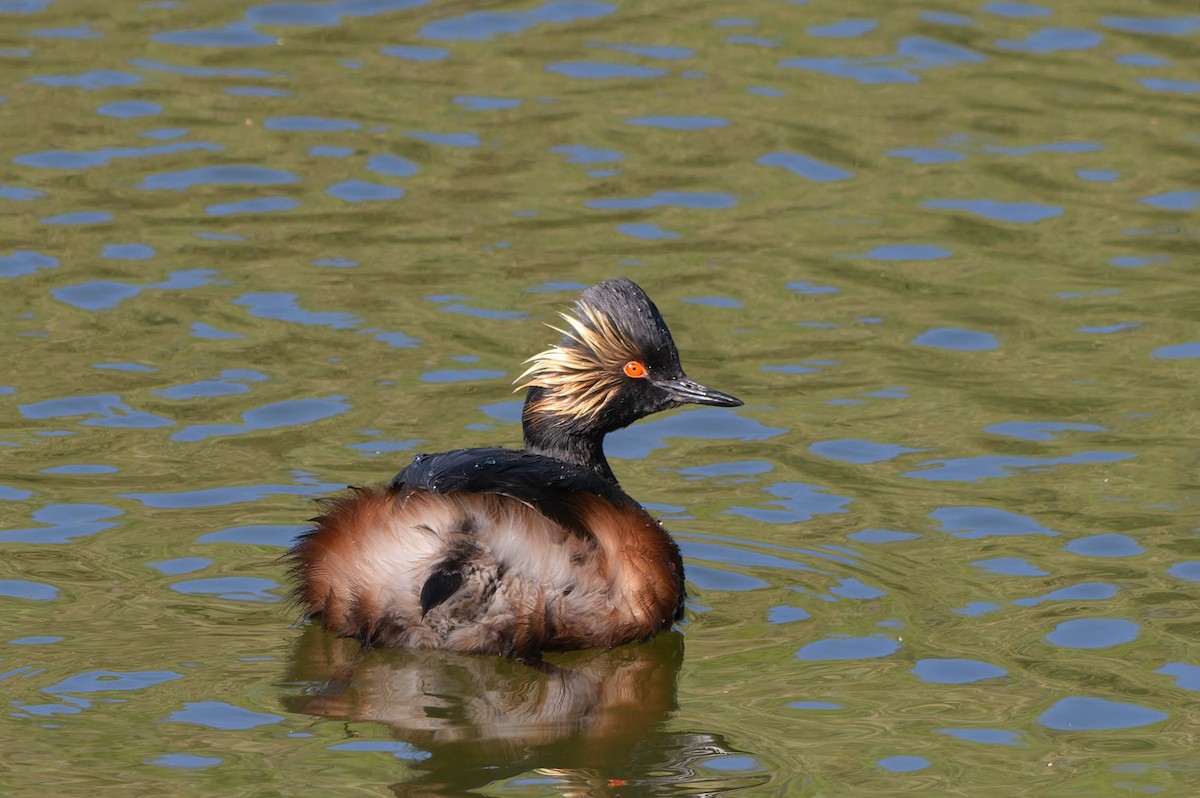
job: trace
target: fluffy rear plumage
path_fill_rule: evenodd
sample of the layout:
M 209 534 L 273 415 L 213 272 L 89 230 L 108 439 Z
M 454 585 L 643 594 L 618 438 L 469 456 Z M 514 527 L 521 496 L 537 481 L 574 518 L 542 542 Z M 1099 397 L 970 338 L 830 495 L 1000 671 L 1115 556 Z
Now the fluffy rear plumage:
M 573 500 L 578 518 L 588 529 L 604 531 L 582 536 L 513 497 L 491 494 L 356 489 L 327 501 L 326 511 L 292 551 L 301 605 L 332 631 L 374 645 L 449 649 L 462 652 L 528 656 L 540 651 L 609 646 L 654 635 L 673 621 L 683 600 L 682 565 L 676 546 L 656 522 L 634 504 L 618 507 L 591 493 L 577 493 Z

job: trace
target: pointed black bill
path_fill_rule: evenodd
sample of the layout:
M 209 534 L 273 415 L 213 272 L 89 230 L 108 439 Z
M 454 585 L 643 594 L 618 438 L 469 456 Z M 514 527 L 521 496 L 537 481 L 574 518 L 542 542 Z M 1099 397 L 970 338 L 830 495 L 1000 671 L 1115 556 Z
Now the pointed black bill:
M 656 386 L 666 391 L 676 401 L 683 403 L 690 403 L 726 407 L 735 407 L 744 404 L 741 400 L 733 396 L 702 385 L 684 377 L 676 380 L 670 380 L 654 381 Z

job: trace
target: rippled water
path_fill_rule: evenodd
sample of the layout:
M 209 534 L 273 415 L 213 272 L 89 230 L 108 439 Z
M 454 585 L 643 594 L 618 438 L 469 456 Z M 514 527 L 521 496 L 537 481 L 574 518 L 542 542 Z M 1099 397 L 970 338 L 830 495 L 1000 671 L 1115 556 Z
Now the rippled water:
M 0 389 L 0 685 L 6 795 L 239 795 L 651 795 L 1032 794 L 1195 794 L 1200 660 L 1196 267 L 1200 140 L 1199 17 L 1192 3 L 671 3 L 428 3 L 417 0 L 244 3 L 0 1 L 0 286 L 4 287 Z M 663 518 L 684 548 L 692 597 L 684 625 L 650 645 L 565 656 L 544 672 L 489 658 L 356 650 L 296 622 L 279 556 L 314 511 L 310 500 L 350 483 L 385 481 L 417 451 L 519 442 L 518 363 L 555 337 L 541 326 L 588 284 L 618 274 L 639 280 L 666 314 L 692 376 L 748 400 L 739 410 L 690 409 L 654 418 L 612 437 L 608 449 L 625 487 Z

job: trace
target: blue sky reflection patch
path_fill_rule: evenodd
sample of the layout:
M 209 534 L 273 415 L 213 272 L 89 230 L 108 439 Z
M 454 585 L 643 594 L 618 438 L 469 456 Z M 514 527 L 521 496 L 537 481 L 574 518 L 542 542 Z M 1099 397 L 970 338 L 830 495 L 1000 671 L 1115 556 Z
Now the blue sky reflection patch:
M 798 659 L 810 661 L 855 660 L 879 658 L 890 656 L 901 648 L 901 644 L 894 639 L 878 637 L 844 638 L 829 638 L 811 643 L 801 648 L 796 655 Z
M 170 439 L 183 442 L 193 442 L 216 436 L 238 435 L 258 431 L 309 424 L 344 413 L 350 409 L 350 405 L 338 398 L 287 400 L 266 405 L 242 413 L 242 424 L 206 424 L 192 425 L 172 435 Z
M 1040 525 L 1030 517 L 995 508 L 963 506 L 940 508 L 931 513 L 930 517 L 942 524 L 945 530 L 960 538 L 980 538 L 994 536 L 1048 535 L 1056 537 L 1059 533 Z
M 1050 729 L 1066 731 L 1090 731 L 1123 729 L 1144 726 L 1164 721 L 1169 717 L 1166 713 L 1136 704 L 1116 702 L 1101 698 L 1089 697 L 1068 697 L 1057 702 L 1038 718 L 1038 723 Z
M 1061 647 L 1076 649 L 1104 649 L 1136 640 L 1140 633 L 1139 625 L 1130 620 L 1101 618 L 1083 618 L 1061 622 L 1045 638 L 1048 642 Z
M 993 220 L 1014 223 L 1031 224 L 1063 215 L 1063 210 L 1058 207 L 1025 202 L 1008 202 L 989 199 L 973 199 L 971 200 L 929 200 L 921 204 L 926 208 L 964 211 Z
M 170 722 L 193 724 L 221 730 L 246 730 L 260 726 L 284 721 L 281 716 L 251 711 L 225 702 L 187 702 L 184 709 L 172 713 L 167 719 Z
M 918 346 L 925 346 L 943 349 L 966 351 L 990 351 L 1000 348 L 999 342 L 995 335 L 990 333 L 957 328 L 935 328 L 921 334 L 914 338 L 911 343 Z
M 825 487 L 796 482 L 781 482 L 770 486 L 765 490 L 772 495 L 783 498 L 766 502 L 764 507 L 735 506 L 723 512 L 727 514 L 745 517 L 764 523 L 787 524 L 804 522 L 812 519 L 815 515 L 847 512 L 846 508 L 853 500 L 849 497 L 832 494 Z
M 1006 669 L 988 663 L 966 659 L 920 659 L 910 671 L 923 681 L 944 684 L 963 684 L 998 678 L 1007 675 Z

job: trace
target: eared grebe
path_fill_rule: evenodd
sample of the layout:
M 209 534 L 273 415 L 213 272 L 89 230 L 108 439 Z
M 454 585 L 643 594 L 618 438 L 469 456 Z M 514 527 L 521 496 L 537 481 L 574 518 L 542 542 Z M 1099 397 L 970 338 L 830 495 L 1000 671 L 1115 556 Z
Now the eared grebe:
M 443 649 L 535 659 L 541 651 L 613 646 L 652 637 L 681 617 L 685 595 L 683 565 L 677 546 L 662 526 L 620 488 L 602 451 L 603 436 L 652 413 L 689 403 L 733 407 L 741 400 L 693 382 L 683 373 L 675 344 L 657 308 L 639 286 L 624 278 L 605 281 L 583 292 L 557 345 L 532 357 L 522 387 L 528 388 L 522 415 L 524 449 L 478 448 L 418 456 L 383 489 L 355 488 L 324 501 L 323 513 L 289 553 L 299 585 L 296 595 L 307 615 L 319 617 L 325 628 L 368 645 Z

